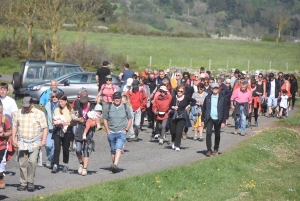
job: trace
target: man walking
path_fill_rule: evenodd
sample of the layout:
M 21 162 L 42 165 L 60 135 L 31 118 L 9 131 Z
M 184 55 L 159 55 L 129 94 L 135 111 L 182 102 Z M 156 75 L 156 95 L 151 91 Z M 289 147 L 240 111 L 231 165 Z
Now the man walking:
M 238 134 L 238 129 L 240 129 L 240 133 L 243 137 L 245 134 L 246 122 L 246 118 L 249 114 L 249 111 L 252 111 L 251 107 L 252 105 L 252 95 L 250 90 L 247 90 L 248 82 L 244 80 L 241 84 L 241 87 L 233 91 L 233 93 L 231 97 L 231 107 L 234 111 L 233 116 L 235 120 L 235 126 L 234 135 Z
M 139 82 L 138 80 L 134 80 L 132 86 L 132 91 L 128 91 L 126 94 L 129 98 L 132 106 L 133 114 L 133 122 L 135 126 L 139 127 L 141 120 L 141 113 L 145 111 L 146 110 L 146 106 L 147 100 L 146 93 L 143 88 L 139 90 Z M 129 136 L 129 142 L 134 141 L 135 141 L 139 138 L 138 137 L 135 133 L 135 135 Z
M 31 97 L 28 96 L 23 98 L 22 103 L 22 109 L 20 109 L 14 114 L 13 119 L 13 128 L 12 133 L 14 146 L 19 148 L 19 158 L 18 156 L 20 167 L 20 186 L 16 189 L 19 191 L 23 191 L 27 189 L 29 191 L 35 191 L 34 183 L 34 179 L 37 162 L 38 157 L 40 153 L 40 147 L 45 146 L 48 131 L 46 119 L 44 113 L 38 109 L 35 108 Z M 18 136 L 15 134 L 18 133 Z
M 212 84 L 212 94 L 208 94 L 205 98 L 202 109 L 202 127 L 204 127 L 204 123 L 205 121 L 207 131 L 206 132 L 206 141 L 207 151 L 206 156 L 209 157 L 213 154 L 214 155 L 218 155 L 220 140 L 220 130 L 225 127 L 226 117 L 226 109 L 227 105 L 225 99 L 225 97 L 220 94 L 219 93 L 219 86 L 217 83 L 213 83 L 215 84 Z M 214 150 L 212 154 L 212 130 L 214 126 L 215 138 Z
M 119 79 L 121 80 L 122 84 L 122 90 L 126 84 L 126 82 L 128 78 L 132 78 L 134 74 L 134 71 L 130 69 L 129 68 L 129 64 L 127 63 L 124 64 L 124 69 L 119 75 Z
M 279 97 L 280 87 L 281 87 L 279 82 L 275 78 L 274 74 L 272 73 L 270 73 L 269 76 L 269 78 L 266 85 L 267 100 L 268 110 L 268 116 L 266 117 L 270 117 L 272 114 L 272 108 L 278 107 L 277 106 L 278 102 L 277 104 L 278 99 L 277 98 Z
M 100 91 L 102 85 L 106 83 L 106 76 L 111 74 L 111 72 L 109 68 L 108 69 L 109 62 L 107 61 L 103 61 L 103 66 L 98 69 L 96 73 L 96 79 L 97 85 L 99 89 L 98 91 Z
M 126 141 L 126 135 L 131 125 L 132 121 L 132 115 L 129 107 L 126 106 L 126 104 L 122 104 L 121 101 L 122 96 L 120 92 L 115 92 L 113 96 L 113 102 L 105 111 L 103 116 L 104 126 L 106 130 L 108 140 L 110 145 L 112 161 L 111 170 L 114 174 L 118 172 L 118 163 L 120 159 L 122 148 Z
M 49 100 L 51 95 L 52 90 L 56 89 L 60 92 L 63 93 L 59 88 L 58 90 L 58 85 L 57 80 L 51 80 L 51 83 L 50 88 L 43 92 L 43 94 L 42 94 L 39 102 L 40 108 L 41 110 Z

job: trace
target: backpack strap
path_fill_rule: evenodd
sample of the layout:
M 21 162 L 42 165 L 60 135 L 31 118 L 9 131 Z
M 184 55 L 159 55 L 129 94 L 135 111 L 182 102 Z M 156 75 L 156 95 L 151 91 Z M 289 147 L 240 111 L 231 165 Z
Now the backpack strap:
M 123 103 L 125 110 L 127 118 L 128 118 L 127 105 Z M 112 104 L 111 102 L 108 106 L 108 116 L 109 118 L 109 114 Z

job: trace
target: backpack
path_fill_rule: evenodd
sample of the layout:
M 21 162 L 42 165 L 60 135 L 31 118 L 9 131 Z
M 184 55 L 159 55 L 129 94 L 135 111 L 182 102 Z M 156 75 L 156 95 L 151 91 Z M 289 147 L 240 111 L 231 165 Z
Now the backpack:
M 125 110 L 127 118 L 128 118 L 127 105 L 124 103 L 123 103 Z M 109 115 L 110 110 L 112 105 L 112 104 L 111 102 L 108 106 L 108 117 Z
M 2 122 L 2 126 L 3 130 L 6 130 L 5 125 L 5 117 L 6 117 L 3 113 L 2 117 L 2 121 L 0 122 Z

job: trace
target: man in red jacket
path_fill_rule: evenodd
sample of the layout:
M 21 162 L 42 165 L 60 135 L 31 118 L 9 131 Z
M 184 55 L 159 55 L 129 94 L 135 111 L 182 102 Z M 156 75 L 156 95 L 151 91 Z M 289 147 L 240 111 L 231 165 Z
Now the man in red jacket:
M 132 91 L 127 91 L 126 95 L 128 96 L 132 106 L 133 114 L 133 122 L 134 126 L 139 128 L 139 127 L 141 120 L 141 113 L 145 111 L 146 109 L 147 98 L 144 89 L 139 90 L 139 82 L 138 80 L 134 80 L 132 84 Z M 136 134 L 132 135 L 130 135 L 128 140 L 129 142 L 138 140 L 138 135 Z

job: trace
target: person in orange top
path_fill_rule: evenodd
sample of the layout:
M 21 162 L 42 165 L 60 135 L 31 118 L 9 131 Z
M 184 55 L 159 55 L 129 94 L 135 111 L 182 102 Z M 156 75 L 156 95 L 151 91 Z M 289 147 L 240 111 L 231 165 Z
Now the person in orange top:
M 166 86 L 161 86 L 159 89 L 160 94 L 154 98 L 153 105 L 152 109 L 155 115 L 156 115 L 156 119 L 160 133 L 159 145 L 160 144 L 161 146 L 164 142 L 164 140 L 166 132 L 166 127 L 169 115 L 169 106 L 172 98 L 170 94 L 169 95 L 168 90 Z
M 289 102 L 291 97 L 292 97 L 291 92 L 291 85 L 289 81 L 289 76 L 290 75 L 286 74 L 284 76 L 284 82 L 280 90 L 282 95 L 284 89 L 288 90 L 287 91 L 287 95 L 289 98 Z
M 150 72 L 149 73 L 149 68 L 145 68 L 143 72 L 140 73 L 140 78 L 142 76 L 146 78 L 144 79 L 148 79 L 149 74 Z
M 241 88 L 241 82 L 242 84 L 245 80 L 245 79 L 244 75 L 240 75 L 242 76 L 239 76 L 239 80 L 236 80 L 236 82 L 233 88 L 233 92 L 234 91 L 237 89 Z M 249 83 L 248 82 L 247 89 L 247 90 L 251 91 L 251 87 Z
M 252 106 L 254 114 L 255 123 L 255 127 L 258 127 L 258 120 L 257 122 L 258 117 L 258 113 L 261 109 L 260 110 L 261 106 L 260 95 L 261 94 L 258 90 L 257 85 L 255 78 L 254 78 L 252 79 L 251 80 L 251 84 L 252 100 Z M 250 112 L 248 118 L 248 127 L 251 127 L 251 124 L 252 112 Z

